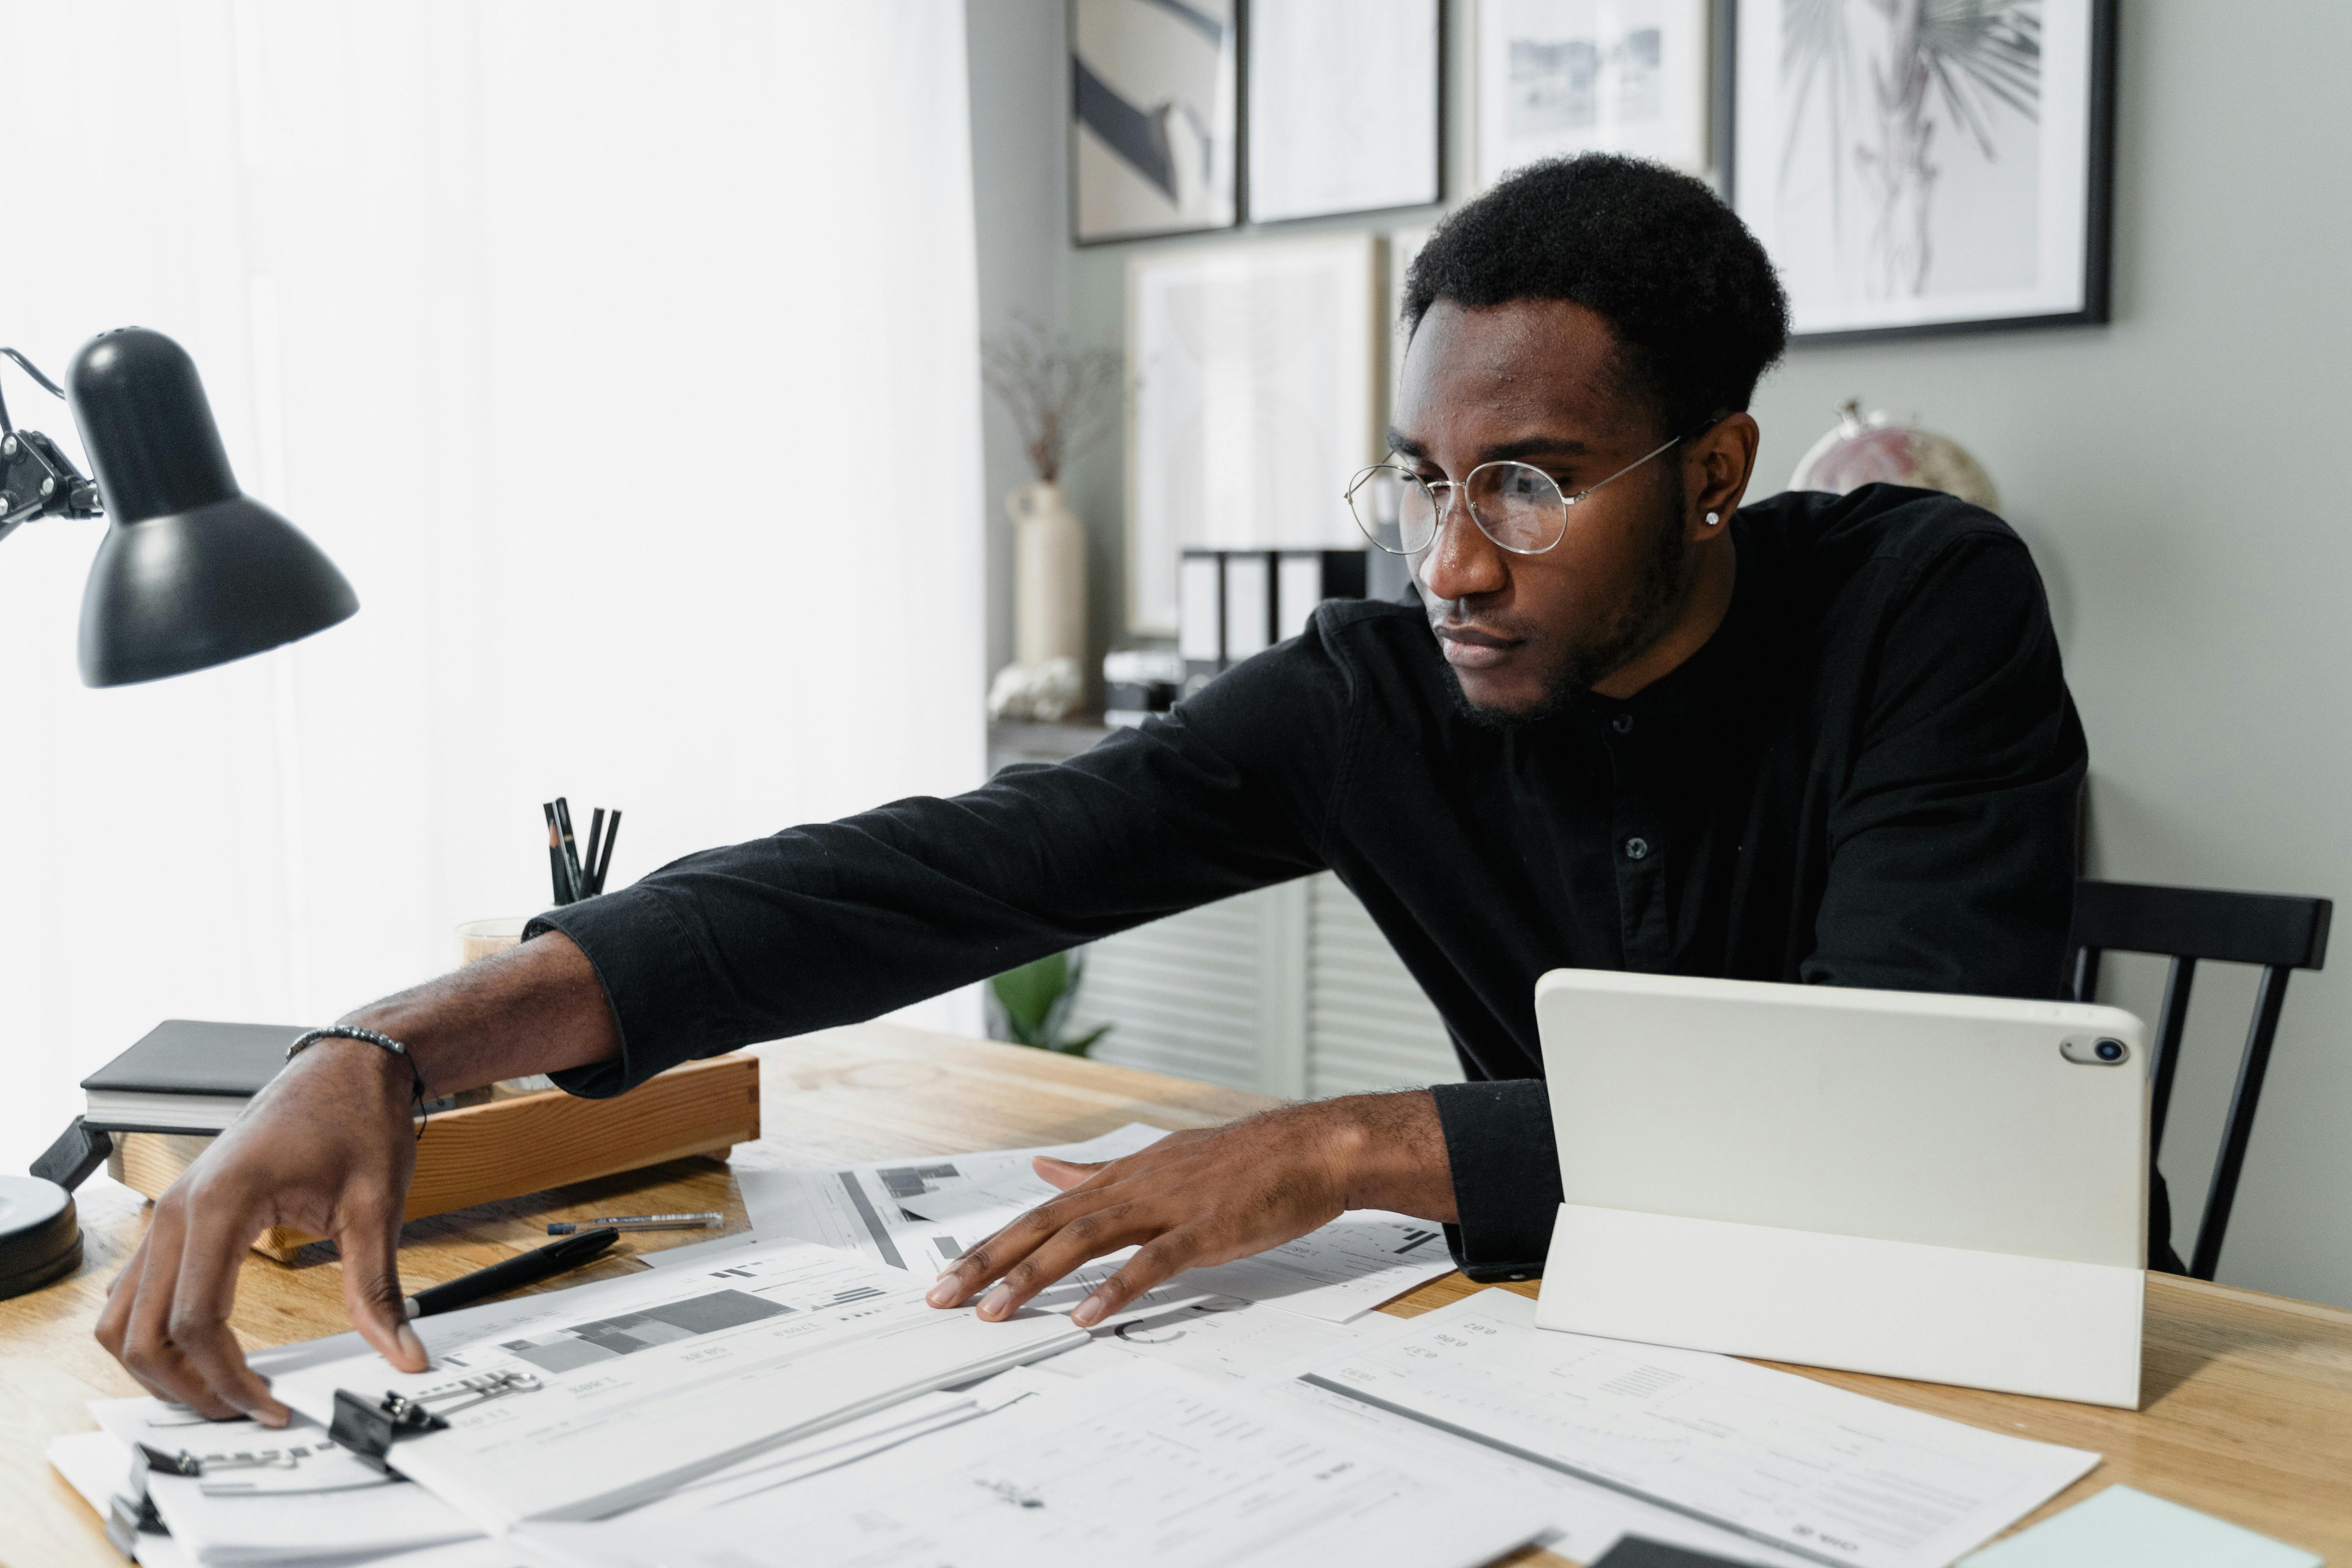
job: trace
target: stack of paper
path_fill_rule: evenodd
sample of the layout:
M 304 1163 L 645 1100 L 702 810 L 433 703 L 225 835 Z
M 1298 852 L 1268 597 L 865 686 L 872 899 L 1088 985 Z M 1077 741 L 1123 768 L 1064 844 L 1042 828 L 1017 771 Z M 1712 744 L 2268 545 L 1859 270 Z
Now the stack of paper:
M 526 1519 L 593 1518 L 654 1499 L 743 1458 L 951 1384 L 968 1382 L 1083 1341 L 1066 1321 L 1039 1313 L 996 1324 L 926 1305 L 922 1283 L 831 1248 L 791 1242 L 734 1253 L 712 1272 L 660 1271 L 531 1298 L 536 1312 L 499 1332 L 438 1352 L 426 1373 L 394 1373 L 372 1352 L 285 1372 L 275 1384 L 279 1398 L 316 1421 L 331 1421 L 336 1389 L 387 1390 L 447 1412 L 448 1428 L 401 1441 L 394 1460 L 401 1470 L 492 1532 Z M 462 1383 L 506 1377 L 515 1391 L 471 1405 Z
M 1181 1275 L 1090 1336 L 1060 1317 L 1116 1259 L 1003 1324 L 923 1304 L 933 1267 L 1052 1193 L 1013 1152 L 740 1176 L 762 1224 L 820 1230 L 836 1247 L 754 1235 L 671 1251 L 646 1273 L 418 1321 L 434 1369 L 399 1374 L 351 1333 L 252 1359 L 304 1420 L 285 1431 L 201 1420 L 153 1399 L 96 1403 L 103 1431 L 57 1440 L 51 1459 L 100 1511 L 124 1483 L 132 1442 L 205 1458 L 200 1477 L 152 1476 L 149 1494 L 173 1533 L 140 1540 L 148 1568 L 367 1559 L 406 1568 L 692 1568 L 773 1560 L 784 1542 L 797 1568 L 929 1568 L 947 1553 L 972 1568 L 1101 1557 L 1167 1568 L 1330 1559 L 1383 1564 L 1483 1563 L 1530 1539 L 1589 1562 L 1631 1533 L 1761 1568 L 1845 1562 L 1864 1568 L 1940 1568 L 2086 1471 L 2097 1457 L 1984 1432 L 1721 1357 L 1536 1330 L 1528 1300 L 1496 1290 L 1409 1321 L 1364 1314 L 1448 1263 L 1433 1225 L 1360 1212 L 1260 1258 Z M 323 1430 L 340 1388 L 374 1400 L 394 1390 L 446 1414 L 447 1427 L 394 1444 L 394 1480 L 337 1448 Z M 1055 1153 L 1112 1159 L 1160 1135 L 1137 1126 Z

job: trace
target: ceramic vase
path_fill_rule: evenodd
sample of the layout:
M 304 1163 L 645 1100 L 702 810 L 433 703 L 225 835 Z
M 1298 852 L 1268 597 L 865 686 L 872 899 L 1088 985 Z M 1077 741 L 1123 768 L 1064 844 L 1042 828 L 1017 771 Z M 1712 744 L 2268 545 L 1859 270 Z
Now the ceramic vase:
M 1014 531 L 1013 592 L 1013 663 L 1025 667 L 1037 667 L 1066 658 L 1082 669 L 1087 654 L 1086 589 L 1086 539 L 1058 485 L 1048 480 L 1014 488 L 1005 502 Z

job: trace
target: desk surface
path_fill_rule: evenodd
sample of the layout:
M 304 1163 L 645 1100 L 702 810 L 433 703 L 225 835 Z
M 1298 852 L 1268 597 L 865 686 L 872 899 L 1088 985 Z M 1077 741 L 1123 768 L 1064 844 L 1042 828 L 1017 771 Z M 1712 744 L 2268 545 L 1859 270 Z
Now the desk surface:
M 1790 1368 L 1854 1391 L 1987 1427 L 2102 1452 L 2105 1460 L 2034 1519 L 2124 1482 L 2294 1543 L 2352 1568 L 2352 1311 L 2156 1275 L 2148 1286 L 2144 1411 L 2133 1413 L 1853 1374 Z M 1174 1129 L 1213 1123 L 1266 1105 L 1260 1096 L 1015 1047 L 870 1024 L 763 1047 L 763 1140 L 736 1151 L 742 1164 L 815 1164 L 1078 1140 L 1136 1120 Z M 47 1466 L 42 1450 L 52 1435 L 90 1428 L 85 1401 L 140 1392 L 89 1334 L 106 1287 L 143 1231 L 146 1211 L 136 1195 L 100 1178 L 80 1194 L 88 1260 L 69 1281 L 0 1305 L 0 1563 L 120 1568 L 93 1515 Z M 607 1213 L 725 1208 L 730 1232 L 748 1227 L 729 1166 L 711 1161 L 690 1161 L 409 1225 L 401 1257 L 407 1284 L 439 1282 L 543 1242 L 545 1220 Z M 256 1256 L 246 1262 L 235 1326 L 248 1346 L 282 1343 L 343 1331 L 339 1267 L 330 1259 L 279 1266 Z M 1477 1289 L 1456 1273 L 1432 1283 L 1386 1309 L 1408 1317 Z M 622 1247 L 646 1251 L 709 1238 L 713 1233 L 656 1233 L 624 1238 Z M 630 1250 L 560 1280 L 564 1286 L 635 1270 Z M 1515 1564 L 1564 1561 L 1532 1550 L 1509 1560 Z

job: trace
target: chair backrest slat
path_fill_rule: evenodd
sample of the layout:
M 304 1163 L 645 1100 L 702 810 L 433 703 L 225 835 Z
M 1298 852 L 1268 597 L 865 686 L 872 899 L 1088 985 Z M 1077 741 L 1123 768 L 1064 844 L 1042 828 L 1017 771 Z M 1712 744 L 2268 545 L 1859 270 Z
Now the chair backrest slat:
M 2074 946 L 2314 970 L 2323 967 L 2333 904 L 2324 899 L 2085 880 L 2077 884 L 2072 938 Z
M 2292 971 L 2323 967 L 2333 904 L 2325 899 L 2085 880 L 2078 883 L 2072 931 L 2072 984 L 2076 1000 L 2094 1001 L 2102 954 L 2112 950 L 2161 955 L 2172 958 L 2152 1054 L 2151 1152 L 2161 1142 L 2197 966 L 2203 960 L 2260 964 L 2264 971 L 2190 1267 L 2192 1277 L 2213 1279 Z

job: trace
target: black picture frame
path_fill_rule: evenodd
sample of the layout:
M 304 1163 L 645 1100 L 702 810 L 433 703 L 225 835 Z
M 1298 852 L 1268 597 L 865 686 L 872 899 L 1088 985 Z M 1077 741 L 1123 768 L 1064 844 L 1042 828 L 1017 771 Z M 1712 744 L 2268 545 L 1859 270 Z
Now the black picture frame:
M 1163 104 L 1148 109 L 1122 100 L 1114 89 L 1108 90 L 1080 51 L 1082 11 L 1135 6 L 1139 20 L 1150 23 L 1171 17 L 1197 30 L 1198 4 L 1181 0 L 1065 0 L 1065 53 L 1069 64 L 1066 81 L 1066 191 L 1070 244 L 1083 248 L 1228 230 L 1240 226 L 1243 212 L 1245 0 L 1229 0 L 1231 37 L 1226 45 L 1230 75 L 1230 123 L 1223 127 L 1223 147 L 1215 154 L 1223 165 L 1224 212 L 1201 220 L 1088 230 L 1089 210 L 1083 186 L 1088 153 L 1082 129 L 1111 142 L 1141 147 L 1152 139 L 1156 120 L 1163 153 L 1171 120 Z M 1147 151 L 1143 162 L 1156 162 Z
M 1810 329 L 1796 319 L 1790 342 L 1806 347 L 2106 324 L 2111 319 L 2118 12 L 2118 0 L 2084 0 L 2089 16 L 2084 104 L 2079 304 L 2070 309 L 1832 329 Z M 1719 165 L 1725 199 L 1748 217 L 1739 187 L 1741 89 L 1739 34 L 1744 8 L 1769 0 L 1719 0 L 1716 28 L 1721 73 L 1717 136 L 1722 151 Z

